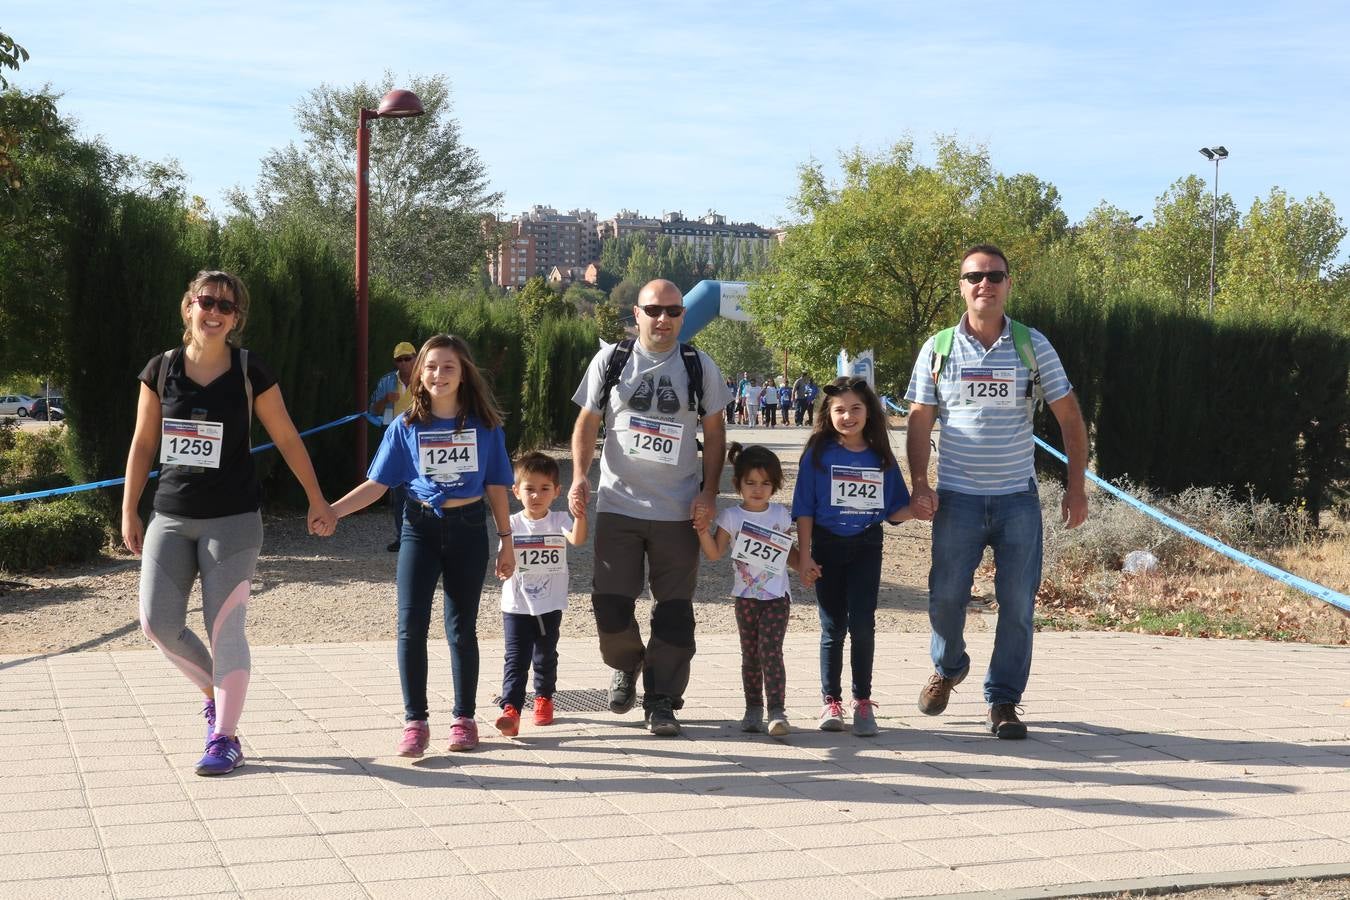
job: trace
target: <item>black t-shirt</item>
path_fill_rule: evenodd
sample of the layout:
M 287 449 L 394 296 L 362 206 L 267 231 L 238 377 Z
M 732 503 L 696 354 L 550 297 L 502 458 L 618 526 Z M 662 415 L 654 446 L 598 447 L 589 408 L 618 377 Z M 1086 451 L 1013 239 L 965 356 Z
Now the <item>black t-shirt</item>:
M 181 347 L 173 356 L 165 382 L 161 414 L 163 418 L 217 422 L 223 426 L 219 468 L 178 465 L 160 465 L 159 483 L 153 506 L 156 511 L 188 518 L 213 518 L 255 511 L 260 507 L 260 495 L 249 440 L 250 413 L 243 380 L 239 349 L 231 347 L 231 368 L 208 385 L 202 386 L 188 378 L 184 370 L 185 355 Z M 277 381 L 255 353 L 249 353 L 249 376 L 255 400 Z M 166 354 L 160 354 L 150 360 L 137 378 L 153 391 L 157 390 L 160 369 Z

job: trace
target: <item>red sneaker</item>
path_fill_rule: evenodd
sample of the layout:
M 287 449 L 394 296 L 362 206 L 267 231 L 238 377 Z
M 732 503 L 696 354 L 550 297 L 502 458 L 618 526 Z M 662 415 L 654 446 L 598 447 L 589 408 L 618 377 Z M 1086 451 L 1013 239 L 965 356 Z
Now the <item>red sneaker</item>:
M 514 737 L 519 733 L 520 713 L 512 704 L 504 704 L 501 715 L 495 721 L 495 726 L 502 735 L 508 737 Z
M 534 725 L 543 726 L 551 725 L 554 721 L 554 706 L 551 698 L 535 696 L 534 705 Z

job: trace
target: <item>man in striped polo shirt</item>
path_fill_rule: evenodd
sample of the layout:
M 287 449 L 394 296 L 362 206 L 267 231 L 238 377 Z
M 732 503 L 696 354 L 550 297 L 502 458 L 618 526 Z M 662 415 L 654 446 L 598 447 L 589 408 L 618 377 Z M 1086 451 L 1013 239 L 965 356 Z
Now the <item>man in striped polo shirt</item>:
M 951 337 L 949 354 L 935 374 L 935 336 L 927 341 L 916 360 L 906 395 L 910 404 L 907 438 L 912 504 L 917 516 L 933 520 L 929 608 L 934 672 L 919 694 L 919 709 L 934 716 L 944 712 L 951 692 L 970 672 L 963 631 L 974 575 L 986 547 L 994 548 L 998 613 L 994 647 L 984 684 L 991 733 L 1002 739 L 1024 739 L 1027 729 L 1016 714 L 1029 676 L 1032 653 L 1034 602 L 1042 574 L 1042 518 L 1035 477 L 1030 398 L 1032 374 L 1015 344 L 1014 331 L 1005 311 L 1011 281 L 1007 259 L 999 248 L 985 244 L 966 250 L 961 264 L 959 285 L 967 310 Z M 1055 349 L 1039 331 L 1027 329 L 1045 399 L 1060 425 L 1070 466 L 1060 515 L 1069 529 L 1084 523 L 1089 512 L 1084 486 L 1088 438 L 1078 403 Z M 928 484 L 931 427 L 939 418 L 942 424 L 936 493 Z

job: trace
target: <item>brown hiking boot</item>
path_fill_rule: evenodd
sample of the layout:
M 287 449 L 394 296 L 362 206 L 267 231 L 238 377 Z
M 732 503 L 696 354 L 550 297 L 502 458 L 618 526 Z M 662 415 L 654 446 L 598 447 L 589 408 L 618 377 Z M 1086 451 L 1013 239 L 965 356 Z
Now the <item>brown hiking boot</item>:
M 946 709 L 952 690 L 963 681 L 969 672 L 969 667 L 958 675 L 950 678 L 941 675 L 935 672 L 922 689 L 919 696 L 918 705 L 919 710 L 927 715 L 939 715 Z
M 1017 712 L 1016 705 L 1011 703 L 994 704 L 990 708 L 989 719 L 990 731 L 1000 739 L 1024 739 L 1027 735 L 1027 727 L 1019 718 Z

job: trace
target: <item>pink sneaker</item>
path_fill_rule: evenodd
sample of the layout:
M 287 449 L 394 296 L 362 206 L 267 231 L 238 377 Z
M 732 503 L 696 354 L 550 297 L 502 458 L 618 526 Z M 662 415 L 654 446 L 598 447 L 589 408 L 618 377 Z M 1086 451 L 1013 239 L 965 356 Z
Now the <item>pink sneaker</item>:
M 405 757 L 422 757 L 428 746 L 430 733 L 428 722 L 424 720 L 415 720 L 406 722 L 398 748 L 398 755 Z
M 451 751 L 466 751 L 475 749 L 478 744 L 478 732 L 475 720 L 469 717 L 455 717 L 451 726 L 450 742 L 447 748 Z

